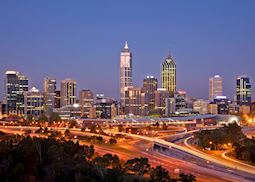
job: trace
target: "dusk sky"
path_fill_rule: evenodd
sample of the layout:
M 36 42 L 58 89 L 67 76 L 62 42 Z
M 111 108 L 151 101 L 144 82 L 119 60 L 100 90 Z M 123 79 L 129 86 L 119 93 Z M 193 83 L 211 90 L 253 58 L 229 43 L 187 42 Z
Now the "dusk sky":
M 208 79 L 215 74 L 220 74 L 223 78 L 224 94 L 232 99 L 235 91 L 235 78 L 239 75 L 248 75 L 251 79 L 253 89 L 255 86 L 255 0 L 238 1 L 232 0 L 196 0 L 192 1 L 178 0 L 173 1 L 167 0 L 154 1 L 142 0 L 135 0 L 123 1 L 119 0 L 99 1 L 88 1 L 82 0 L 78 1 L 56 0 L 25 0 L 7 1 L 1 0 L 0 5 L 0 56 L 1 90 L 3 90 L 3 78 L 6 70 L 18 70 L 30 78 L 30 86 L 35 86 L 42 90 L 43 78 L 48 76 L 57 78 L 58 83 L 65 78 L 71 78 L 77 80 L 78 90 L 85 89 L 90 89 L 97 93 L 103 93 L 107 96 L 119 98 L 119 55 L 124 46 L 125 39 L 129 42 L 129 47 L 133 54 L 133 66 L 134 82 L 136 86 L 141 86 L 143 78 L 147 75 L 155 75 L 160 81 L 160 65 L 170 51 L 177 64 L 177 88 L 186 90 L 188 95 L 200 98 L 208 98 Z

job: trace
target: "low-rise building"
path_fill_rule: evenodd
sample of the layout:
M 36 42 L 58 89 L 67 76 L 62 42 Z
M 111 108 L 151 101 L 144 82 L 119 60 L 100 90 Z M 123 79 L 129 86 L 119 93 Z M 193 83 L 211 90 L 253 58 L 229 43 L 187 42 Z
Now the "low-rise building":
M 204 114 L 208 114 L 208 111 L 209 101 L 201 99 L 196 100 L 198 101 L 194 101 L 193 106 L 193 111 L 197 111 L 198 113 L 203 115 Z

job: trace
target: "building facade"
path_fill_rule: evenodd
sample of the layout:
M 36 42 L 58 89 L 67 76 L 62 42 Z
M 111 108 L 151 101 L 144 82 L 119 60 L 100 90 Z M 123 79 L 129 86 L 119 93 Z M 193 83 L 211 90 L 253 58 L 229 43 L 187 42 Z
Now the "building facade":
M 56 90 L 55 93 L 55 104 L 54 108 L 60 108 L 61 106 L 61 91 L 60 90 Z
M 5 88 L 4 103 L 6 107 L 6 110 L 7 114 L 19 114 L 23 115 L 24 113 L 24 92 L 27 92 L 28 90 L 28 78 L 20 73 L 16 71 L 7 71 L 5 74 Z
M 222 77 L 218 76 L 220 75 L 215 75 L 215 76 L 210 78 L 209 81 L 209 100 L 212 101 L 218 96 L 222 96 L 223 94 L 223 82 Z
M 218 113 L 218 114 L 222 114 L 224 115 L 229 114 L 229 106 L 231 103 L 227 97 L 225 96 L 218 96 L 214 99 L 213 103 L 217 105 Z
M 193 102 L 193 111 L 197 112 L 202 115 L 204 114 L 208 114 L 209 113 L 208 108 L 209 110 L 208 106 L 209 108 L 209 101 L 200 99 Z
M 171 97 L 173 97 L 176 90 L 176 64 L 172 57 L 169 55 L 162 64 L 161 67 L 161 76 L 162 88 L 167 89 L 169 92 Z
M 250 81 L 249 77 L 245 76 L 239 76 L 236 80 L 236 100 L 238 105 L 250 105 L 251 103 L 251 97 L 252 93 Z
M 24 93 L 24 114 L 26 118 L 30 115 L 30 116 L 34 117 L 38 117 L 43 114 L 44 108 L 44 97 L 43 93 L 39 91 L 39 90 L 34 87 L 32 87 L 29 91 Z
M 92 108 L 94 103 L 94 95 L 92 91 L 90 90 L 84 90 L 80 91 L 79 97 L 79 101 L 81 109 L 81 117 L 88 118 L 89 116 L 90 108 Z
M 126 106 L 125 105 L 125 88 L 127 87 L 131 87 L 133 86 L 132 75 L 132 54 L 129 49 L 128 46 L 127 42 L 125 42 L 125 46 L 123 51 L 120 54 L 120 102 L 122 107 Z
M 170 94 L 168 90 L 163 88 L 158 88 L 156 92 L 155 93 L 155 110 L 159 111 L 158 112 L 158 113 L 163 114 L 165 114 L 166 110 L 166 99 L 170 97 Z
M 142 105 L 141 88 L 137 87 L 127 87 L 125 90 L 125 113 L 131 115 L 129 114 L 136 115 L 141 115 L 142 113 Z
M 182 90 L 180 90 L 174 93 L 176 94 L 174 95 L 176 104 L 176 108 L 177 112 L 179 110 L 185 109 L 187 108 L 186 99 L 186 92 Z
M 97 109 L 95 109 L 95 113 L 97 118 L 109 119 L 114 118 L 117 114 L 117 107 L 118 103 L 115 100 L 108 97 L 105 97 L 104 94 L 97 94 L 96 97 L 95 106 L 93 106 Z M 93 112 L 93 109 L 90 109 L 90 112 Z
M 158 86 L 158 81 L 155 77 L 151 76 L 147 76 L 143 81 L 142 95 L 142 99 L 144 115 L 148 115 L 150 111 L 154 110 L 155 108 L 155 91 L 157 90 Z
M 168 97 L 168 99 L 167 97 L 165 101 L 166 103 L 165 116 L 169 117 L 170 116 L 176 112 L 176 102 L 175 98 L 171 97 Z
M 44 98 L 45 104 L 44 108 L 46 113 L 50 115 L 53 111 L 53 110 L 55 107 L 56 90 L 56 79 L 47 77 L 47 78 L 44 79 Z
M 74 80 L 68 79 L 66 79 L 61 81 L 61 107 L 67 106 L 68 105 L 72 105 L 76 103 L 76 97 L 77 99 L 76 92 L 76 81 Z

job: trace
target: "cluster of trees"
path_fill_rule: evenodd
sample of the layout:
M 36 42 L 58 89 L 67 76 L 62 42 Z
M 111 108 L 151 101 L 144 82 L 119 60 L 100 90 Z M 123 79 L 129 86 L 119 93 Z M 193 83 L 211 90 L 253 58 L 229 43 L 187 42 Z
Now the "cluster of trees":
M 70 141 L 59 141 L 54 139 L 30 138 L 29 136 L 24 138 L 15 144 L 9 141 L 0 141 L 0 175 L 1 181 L 57 181 L 80 182 L 84 181 L 95 182 L 122 182 L 131 181 L 169 182 L 178 181 L 192 182 L 196 180 L 193 175 L 180 174 L 179 179 L 170 178 L 168 171 L 161 167 L 151 168 L 147 158 L 137 158 L 129 160 L 125 162 L 121 162 L 117 155 L 107 154 L 103 156 L 95 156 L 95 151 L 93 146 L 82 146 L 78 143 L 74 143 Z
M 239 159 L 247 161 L 253 163 L 255 163 L 255 140 L 247 138 L 242 132 L 240 126 L 235 123 L 229 125 L 222 128 L 217 129 L 213 130 L 204 130 L 199 132 L 195 134 L 195 138 L 198 145 L 203 148 L 210 148 L 215 150 L 224 149 L 224 146 L 229 146 L 233 147 L 233 155 Z
M 34 118 L 32 115 L 28 115 L 27 117 L 27 121 L 29 122 L 34 121 L 45 122 L 60 121 L 61 121 L 61 120 L 60 116 L 56 113 L 52 112 L 54 113 L 49 114 L 51 115 L 47 114 L 41 114 L 38 118 Z
M 197 143 L 200 147 L 205 148 L 210 148 L 215 150 L 222 149 L 223 149 L 223 146 L 227 144 L 234 144 L 234 143 L 239 141 L 245 137 L 241 130 L 241 127 L 235 123 L 234 123 L 227 126 L 213 130 L 203 130 L 199 132 L 195 133 L 195 138 L 197 139 Z
M 52 130 L 53 129 L 49 130 L 48 127 L 42 128 L 41 126 L 39 129 L 34 132 L 36 133 L 46 135 L 52 138 L 61 137 L 62 136 L 61 132 Z
M 238 159 L 250 162 L 250 163 L 255 164 L 255 140 L 253 139 L 245 138 L 239 141 L 240 142 L 235 142 L 234 145 L 235 149 L 234 150 L 234 154 Z

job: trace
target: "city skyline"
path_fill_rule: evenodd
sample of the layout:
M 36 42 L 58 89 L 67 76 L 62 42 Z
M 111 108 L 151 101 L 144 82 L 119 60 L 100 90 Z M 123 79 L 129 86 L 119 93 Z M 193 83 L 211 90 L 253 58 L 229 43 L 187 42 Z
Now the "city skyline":
M 173 182 L 255 182 L 255 71 L 254 67 L 255 57 L 255 0 L 196 0 L 191 1 L 169 0 L 154 1 L 142 0 L 131 0 L 127 1 L 113 0 L 104 1 L 64 0 L 59 1 L 49 0 L 37 1 L 33 0 L 17 1 L 0 1 L 0 175 L 3 181 L 39 181 L 74 182 L 90 181 L 103 182 L 136 182 Z
M 81 3 L 79 8 L 76 4 L 63 3 L 63 7 L 49 6 L 49 2 L 32 2 L 25 5 L 21 3 L 1 3 L 1 15 L 8 15 L 8 21 L 5 20 L 4 16 L 0 16 L 0 21 L 3 25 L 0 34 L 2 40 L 0 44 L 0 73 L 4 76 L 5 70 L 16 70 L 21 72 L 31 79 L 30 87 L 35 86 L 41 90 L 44 77 L 56 77 L 58 82 L 66 78 L 71 78 L 77 80 L 78 90 L 90 89 L 97 93 L 101 93 L 119 99 L 119 53 L 123 47 L 123 42 L 127 39 L 133 54 L 134 86 L 141 86 L 143 78 L 150 74 L 160 80 L 160 65 L 170 51 L 178 67 L 177 78 L 177 89 L 187 90 L 187 96 L 193 96 L 204 99 L 208 97 L 208 77 L 219 73 L 224 79 L 224 88 L 223 93 L 232 99 L 235 94 L 235 80 L 237 76 L 245 74 L 250 77 L 252 87 L 254 83 L 254 75 L 251 64 L 255 58 L 252 48 L 255 43 L 255 38 L 252 32 L 255 26 L 253 20 L 254 15 L 253 8 L 254 2 L 249 1 L 245 4 L 231 1 L 231 7 L 228 6 L 230 2 L 210 2 L 210 8 L 200 2 L 198 8 L 196 3 L 188 4 L 182 4 L 175 1 L 171 2 L 165 2 L 161 4 L 147 3 L 148 7 L 143 7 L 143 2 L 136 3 L 136 7 L 132 7 L 133 2 L 125 8 L 131 8 L 134 14 L 124 14 L 117 8 L 121 6 L 117 1 L 112 8 L 113 2 L 98 7 L 100 11 L 96 17 L 94 12 L 89 11 L 89 7 L 94 7 L 104 3 Z M 49 13 L 44 17 L 39 13 L 47 8 Z M 103 31 L 98 31 L 106 23 L 112 23 Z M 195 12 L 200 8 L 205 17 Z M 176 7 L 169 11 L 165 12 L 170 5 Z M 2 75 L 0 88 L 3 91 L 3 76 Z M 48 27 L 59 34 L 49 33 Z M 100 77 L 93 75 L 96 71 L 100 72 Z M 153 7 L 157 14 L 150 14 Z M 232 69 L 225 70 L 230 64 Z M 139 9 L 143 9 L 143 14 L 139 13 Z M 186 10 L 185 14 L 177 11 Z M 193 26 L 188 22 L 194 20 Z M 209 22 L 205 21 L 206 18 L 212 20 Z M 123 21 L 123 26 L 117 26 Z M 214 14 L 214 7 L 218 14 Z M 150 26 L 155 22 L 157 26 Z M 128 29 L 129 25 L 135 29 Z M 221 26 L 221 31 L 216 27 Z M 71 22 L 72 28 L 68 27 Z M 90 75 L 94 76 L 92 81 Z M 155 31 L 156 35 L 151 36 Z M 243 66 L 239 66 L 241 61 Z M 54 14 L 58 11 L 59 15 Z M 41 69 L 32 69 L 37 67 Z

